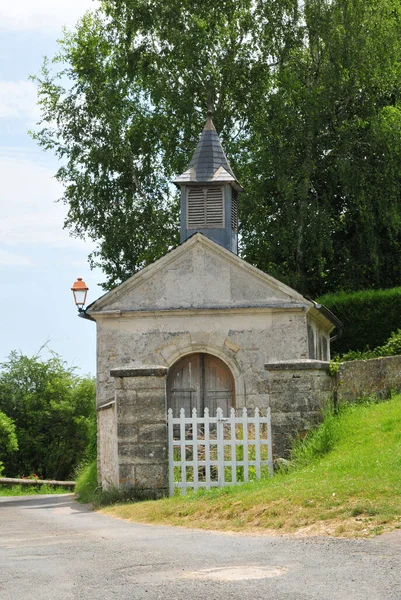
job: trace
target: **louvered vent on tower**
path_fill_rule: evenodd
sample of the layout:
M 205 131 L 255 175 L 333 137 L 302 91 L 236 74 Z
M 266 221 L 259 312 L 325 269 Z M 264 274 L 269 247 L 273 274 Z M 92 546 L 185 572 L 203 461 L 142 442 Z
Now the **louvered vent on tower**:
M 224 228 L 224 199 L 222 187 L 204 188 L 190 188 L 188 192 L 187 217 L 187 225 L 189 230 L 211 229 L 218 228 Z
M 188 229 L 199 229 L 205 227 L 205 196 L 203 188 L 193 188 L 188 190 L 188 209 L 187 213 Z
M 224 215 L 223 192 L 223 188 L 208 188 L 206 196 L 206 228 L 224 228 Z
M 233 231 L 237 233 L 238 229 L 238 193 L 236 190 L 232 189 L 232 193 L 231 214 L 231 226 L 233 230 Z

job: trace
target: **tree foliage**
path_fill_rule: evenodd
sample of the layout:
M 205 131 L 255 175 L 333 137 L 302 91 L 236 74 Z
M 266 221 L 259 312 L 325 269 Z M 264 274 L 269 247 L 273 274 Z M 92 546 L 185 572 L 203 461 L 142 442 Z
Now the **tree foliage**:
M 107 289 L 156 259 L 178 242 L 178 208 L 170 180 L 186 168 L 203 123 L 208 96 L 213 99 L 215 122 L 235 172 L 246 190 L 240 206 L 242 254 L 246 259 L 306 293 L 315 295 L 338 288 L 391 287 L 401 276 L 400 168 L 401 162 L 401 62 L 401 9 L 398 0 L 291 0 L 223 0 L 217 4 L 209 0 L 104 0 L 99 9 L 87 14 L 73 31 L 65 33 L 53 63 L 46 62 L 38 79 L 42 121 L 34 136 L 44 148 L 54 150 L 63 163 L 56 176 L 65 186 L 64 200 L 69 210 L 66 224 L 75 235 L 86 235 L 98 244 L 90 260 L 104 269 Z
M 5 363 L 0 365 L 0 411 L 6 415 L 8 420 L 14 422 L 18 443 L 18 451 L 13 447 L 4 448 L 4 452 L 1 456 L 4 463 L 7 476 L 18 476 L 36 474 L 43 478 L 65 479 L 71 477 L 76 466 L 87 457 L 88 449 L 94 437 L 95 423 L 95 380 L 89 377 L 81 378 L 73 373 L 57 355 L 44 362 L 37 356 L 30 357 L 13 352 Z
M 18 443 L 15 431 L 15 425 L 11 419 L 7 415 L 0 411 L 0 476 L 4 468 L 3 460 L 9 454 L 18 450 Z
M 290 283 L 304 292 L 319 294 L 326 290 L 390 287 L 398 284 L 401 267 L 400 241 L 401 125 L 401 74 L 399 57 L 401 49 L 401 6 L 392 0 L 336 0 L 328 2 L 312 0 L 305 3 L 304 42 L 276 72 L 276 89 L 267 96 L 266 110 L 259 112 L 259 124 L 251 138 L 251 147 L 260 149 L 257 154 L 259 178 L 250 178 L 253 196 L 264 199 L 255 206 L 245 205 L 243 217 L 245 257 L 266 269 L 270 266 L 278 274 L 287 272 Z

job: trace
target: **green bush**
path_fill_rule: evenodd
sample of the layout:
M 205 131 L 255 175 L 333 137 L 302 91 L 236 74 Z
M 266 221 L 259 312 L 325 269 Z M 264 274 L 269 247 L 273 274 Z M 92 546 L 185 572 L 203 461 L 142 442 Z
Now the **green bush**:
M 387 341 L 391 334 L 399 329 L 401 324 L 401 287 L 384 290 L 369 290 L 349 293 L 341 292 L 320 297 L 318 301 L 329 309 L 342 321 L 344 328 L 342 337 L 333 343 L 332 348 L 333 355 L 344 354 L 350 351 L 363 352 L 382 346 Z
M 0 457 L 4 464 L 7 477 L 17 477 L 36 472 L 41 479 L 52 479 L 65 480 L 70 479 L 76 467 L 95 453 L 95 424 L 96 420 L 95 397 L 95 380 L 91 377 L 80 377 L 56 355 L 52 353 L 49 359 L 43 360 L 37 355 L 29 357 L 17 352 L 12 352 L 5 363 L 0 364 L 0 411 L 13 421 L 18 442 L 18 450 L 6 449 Z
M 15 431 L 15 425 L 13 421 L 7 415 L 0 411 L 0 477 L 4 470 L 4 464 L 1 459 L 3 459 L 10 453 L 18 451 L 18 444 L 17 437 Z
M 339 361 L 366 360 L 379 357 L 401 355 L 401 329 L 391 334 L 391 335 L 384 345 L 377 347 L 372 350 L 366 350 L 365 352 L 355 351 L 350 351 L 346 353 L 338 358 Z
M 6 485 L 4 484 L 0 486 L 0 496 L 15 496 L 38 495 L 61 494 L 66 494 L 71 493 L 71 490 L 64 487 L 51 486 L 46 484 L 29 486 L 25 485 Z
M 97 461 L 96 459 L 80 468 L 77 473 L 75 489 L 74 490 L 78 497 L 78 500 L 84 503 L 93 501 L 95 493 L 98 487 L 97 476 Z

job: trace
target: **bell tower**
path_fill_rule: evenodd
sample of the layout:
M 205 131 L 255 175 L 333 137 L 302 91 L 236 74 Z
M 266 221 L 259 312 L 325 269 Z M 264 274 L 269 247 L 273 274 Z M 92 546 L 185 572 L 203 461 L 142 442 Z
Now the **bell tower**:
M 201 232 L 206 236 L 236 254 L 238 253 L 238 196 L 242 188 L 233 173 L 224 152 L 213 122 L 212 111 L 208 110 L 206 123 L 190 163 L 185 172 L 173 181 L 181 190 L 180 216 L 181 220 L 181 243 L 196 232 Z

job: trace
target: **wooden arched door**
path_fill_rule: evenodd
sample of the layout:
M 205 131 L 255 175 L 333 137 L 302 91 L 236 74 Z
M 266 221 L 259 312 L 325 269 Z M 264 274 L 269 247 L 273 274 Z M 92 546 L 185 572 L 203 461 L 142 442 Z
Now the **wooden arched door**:
M 235 391 L 234 380 L 230 370 L 224 362 L 213 355 L 202 353 L 187 355 L 176 363 L 169 372 L 167 384 L 168 408 L 173 408 L 173 417 L 178 417 L 181 407 L 185 409 L 186 417 L 191 416 L 193 407 L 197 409 L 198 415 L 203 417 L 206 406 L 211 416 L 215 416 L 217 407 L 221 408 L 226 417 L 231 407 L 235 407 Z

